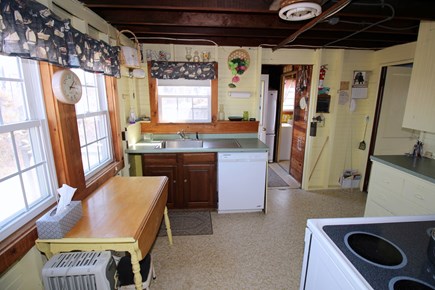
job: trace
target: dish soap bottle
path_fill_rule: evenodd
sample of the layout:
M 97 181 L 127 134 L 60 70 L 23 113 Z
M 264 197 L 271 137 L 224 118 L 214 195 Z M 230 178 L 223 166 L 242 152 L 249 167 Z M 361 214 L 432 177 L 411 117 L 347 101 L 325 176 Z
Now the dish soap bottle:
M 222 121 L 226 119 L 225 118 L 224 105 L 222 104 L 219 105 L 218 120 Z

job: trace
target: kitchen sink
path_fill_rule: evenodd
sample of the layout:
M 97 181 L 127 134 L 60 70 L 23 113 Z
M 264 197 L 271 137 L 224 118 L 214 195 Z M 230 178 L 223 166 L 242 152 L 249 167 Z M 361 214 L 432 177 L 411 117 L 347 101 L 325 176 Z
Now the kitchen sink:
M 241 147 L 239 143 L 234 139 L 217 139 L 213 140 L 208 139 L 210 140 L 204 140 L 203 147 L 204 148 L 239 148 Z
M 164 148 L 171 148 L 175 149 L 180 148 L 202 148 L 203 146 L 203 140 L 189 139 L 178 139 L 174 140 L 166 140 L 161 142 L 161 147 Z
M 351 251 L 359 257 L 378 266 L 393 269 L 397 269 L 406 265 L 406 256 L 398 247 L 391 242 L 379 236 L 370 233 L 362 232 L 351 232 L 346 235 L 345 242 Z

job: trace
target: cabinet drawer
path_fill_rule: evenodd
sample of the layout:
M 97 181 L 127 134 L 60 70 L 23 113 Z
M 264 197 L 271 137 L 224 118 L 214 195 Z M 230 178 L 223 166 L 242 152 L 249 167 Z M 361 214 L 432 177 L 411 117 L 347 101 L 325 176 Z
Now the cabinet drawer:
M 214 153 L 182 153 L 181 156 L 183 164 L 189 164 L 208 163 L 212 163 L 216 162 L 216 154 Z
M 404 176 L 395 170 L 381 164 L 375 164 L 371 173 L 372 177 L 370 181 L 374 185 L 380 186 L 394 193 L 401 193 L 402 191 L 404 180 Z
M 406 179 L 404 183 L 403 196 L 405 199 L 425 209 L 429 210 L 429 213 L 435 213 L 435 185 L 430 184 L 421 179 L 421 181 L 417 179 L 415 180 L 410 179 Z
M 370 199 L 368 199 L 366 205 L 364 216 L 365 217 L 372 217 L 389 216 L 393 216 L 393 213 L 392 213 L 386 209 Z
M 143 162 L 145 166 L 148 165 L 176 165 L 177 163 L 177 154 L 173 153 L 175 154 L 143 154 Z
M 395 214 L 397 214 L 395 210 L 403 207 L 404 203 L 401 197 L 401 191 L 397 192 L 392 191 L 376 184 L 370 184 L 368 199 L 376 203 L 382 207 L 390 211 Z

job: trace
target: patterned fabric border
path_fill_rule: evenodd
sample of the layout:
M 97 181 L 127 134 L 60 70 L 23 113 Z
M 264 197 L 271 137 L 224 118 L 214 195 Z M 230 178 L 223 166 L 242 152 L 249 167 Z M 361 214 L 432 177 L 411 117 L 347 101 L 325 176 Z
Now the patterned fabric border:
M 110 76 L 120 77 L 120 70 L 118 57 L 119 47 L 113 47 L 102 41 L 96 40 L 86 35 L 71 27 L 69 20 L 61 20 L 46 7 L 40 3 L 30 0 L 1 0 L 0 23 L 0 52 L 7 55 L 16 56 L 49 62 L 64 67 L 79 67 L 87 71 L 103 73 Z
M 176 79 L 181 78 L 195 80 L 201 80 L 214 79 L 216 78 L 215 63 L 213 62 L 173 62 L 151 61 L 151 75 L 153 78 L 164 79 Z

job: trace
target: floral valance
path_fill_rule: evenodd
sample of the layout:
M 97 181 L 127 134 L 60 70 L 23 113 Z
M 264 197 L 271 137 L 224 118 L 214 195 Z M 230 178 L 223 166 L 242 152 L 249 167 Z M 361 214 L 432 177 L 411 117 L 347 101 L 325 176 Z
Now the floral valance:
M 151 75 L 153 78 L 164 79 L 177 79 L 181 78 L 195 80 L 200 80 L 215 79 L 216 77 L 215 62 L 177 62 L 155 61 L 151 61 Z
M 46 7 L 38 2 L 27 0 L 1 0 L 0 37 L 0 53 L 15 56 L 49 62 L 64 67 L 72 67 L 81 68 L 88 71 L 103 73 L 110 76 L 120 77 L 120 69 L 118 57 L 119 47 L 114 47 L 102 41 L 96 40 L 87 35 L 80 32 L 72 27 L 69 20 L 61 20 Z

